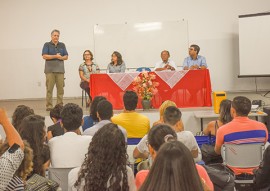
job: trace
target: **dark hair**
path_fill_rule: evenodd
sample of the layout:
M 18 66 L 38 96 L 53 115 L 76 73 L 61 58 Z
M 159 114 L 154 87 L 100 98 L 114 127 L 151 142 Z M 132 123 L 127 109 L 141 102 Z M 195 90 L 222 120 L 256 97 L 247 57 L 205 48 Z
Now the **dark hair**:
M 125 109 L 129 111 L 135 110 L 137 106 L 138 101 L 138 97 L 136 93 L 133 91 L 128 90 L 128 91 L 125 92 L 123 96 L 123 100 Z
M 46 175 L 45 174 L 43 167 L 44 161 L 44 153 L 43 155 L 44 144 L 46 132 L 45 131 L 45 121 L 44 123 L 45 118 L 41 116 L 37 115 L 31 115 L 24 118 L 19 127 L 18 131 L 22 139 L 26 140 L 30 145 L 33 150 L 34 157 L 33 158 L 33 162 L 34 164 L 33 169 L 33 173 L 36 173 L 42 176 Z
M 126 166 L 128 157 L 126 152 L 126 148 L 127 148 L 124 136 L 122 132 L 116 124 L 110 123 L 105 125 L 100 129 L 96 132 L 91 141 L 84 161 L 81 167 L 78 178 L 74 186 L 79 189 L 83 181 L 84 183 L 83 190 L 88 191 L 95 191 L 118 190 L 127 191 L 129 190 L 127 172 Z
M 114 54 L 117 58 L 117 65 L 121 65 L 123 63 L 122 56 L 119 52 L 115 51 L 111 54 L 113 55 Z M 114 64 L 112 60 L 110 64 L 113 65 Z
M 81 108 L 76 104 L 72 103 L 67 103 L 63 108 L 61 112 L 61 117 L 63 126 L 66 131 L 73 131 L 77 129 L 81 126 L 82 122 L 83 112 Z
M 90 55 L 91 57 L 91 61 L 92 60 L 94 59 L 93 54 L 90 50 L 85 50 L 83 54 L 83 60 L 85 60 L 84 55 L 87 51 Z
M 161 145 L 167 141 L 173 140 L 177 140 L 177 136 L 175 131 L 169 126 L 165 124 L 159 124 L 151 128 L 148 134 L 148 142 L 155 151 L 158 151 Z M 168 137 L 165 139 L 166 135 Z
M 160 149 L 157 154 L 149 173 L 146 179 L 143 184 L 139 190 L 142 191 L 156 190 L 169 191 L 195 191 L 204 190 L 199 176 L 192 157 L 191 153 L 186 146 L 182 143 L 178 141 L 171 141 L 173 142 L 168 142 L 162 145 Z
M 232 104 L 231 100 L 225 99 L 226 100 L 222 100 L 220 104 L 219 115 L 219 120 L 224 124 L 228 123 L 228 122 L 232 121 L 232 117 L 230 112 L 231 106 L 231 102 Z
M 15 110 L 12 116 L 12 124 L 15 128 L 16 129 L 18 130 L 18 128 L 22 120 L 27 116 L 32 115 L 34 114 L 34 110 L 29 107 L 25 105 L 18 105 Z
M 61 115 L 60 114 L 63 108 L 62 104 L 59 104 L 55 105 L 55 106 L 50 112 L 50 117 L 51 119 L 54 118 L 57 120 L 61 119 Z
M 51 36 L 54 32 L 58 32 L 56 33 L 60 34 L 60 31 L 56 29 L 54 29 L 53 31 L 52 29 Z
M 234 98 L 232 102 L 232 107 L 236 110 L 236 114 L 239 116 L 248 116 L 248 115 L 251 110 L 251 101 L 246 97 L 242 96 L 238 96 Z
M 167 53 L 170 58 L 170 54 L 168 50 L 164 50 L 161 52 L 161 56 L 163 52 L 167 52 Z
M 176 107 L 174 106 L 170 106 L 168 107 L 167 107 L 164 113 L 163 118 L 165 123 L 170 125 L 173 126 L 179 121 L 181 120 L 182 115 L 181 111 Z
M 194 49 L 197 53 L 198 55 L 200 51 L 200 47 L 198 45 L 194 44 L 193 44 L 189 46 L 194 48 Z
M 100 101 L 105 100 L 106 100 L 106 98 L 102 96 L 98 96 L 94 97 L 93 101 L 90 107 L 90 116 L 92 117 L 93 121 L 98 122 L 99 120 L 97 116 L 97 106 Z
M 99 116 L 101 120 L 110 120 L 113 115 L 113 108 L 112 104 L 108 101 L 107 100 L 103 100 L 99 102 L 97 106 L 97 111 Z

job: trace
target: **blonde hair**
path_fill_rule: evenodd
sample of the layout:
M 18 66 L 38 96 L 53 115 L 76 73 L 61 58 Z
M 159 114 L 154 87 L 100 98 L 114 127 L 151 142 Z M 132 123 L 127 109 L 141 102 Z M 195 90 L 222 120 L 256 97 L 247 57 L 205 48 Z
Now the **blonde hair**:
M 163 117 L 165 111 L 167 107 L 172 106 L 173 106 L 177 107 L 175 103 L 175 102 L 168 100 L 167 100 L 163 102 L 159 108 L 160 116 L 160 118 Z

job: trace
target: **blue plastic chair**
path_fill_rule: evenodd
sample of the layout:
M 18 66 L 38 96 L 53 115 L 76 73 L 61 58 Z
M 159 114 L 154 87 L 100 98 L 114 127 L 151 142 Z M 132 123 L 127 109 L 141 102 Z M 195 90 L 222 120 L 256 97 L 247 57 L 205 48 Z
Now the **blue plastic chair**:
M 138 72 L 147 71 L 151 72 L 151 69 L 147 67 L 140 67 L 135 70 Z
M 127 144 L 130 145 L 136 145 L 140 142 L 141 138 L 128 138 L 127 140 Z

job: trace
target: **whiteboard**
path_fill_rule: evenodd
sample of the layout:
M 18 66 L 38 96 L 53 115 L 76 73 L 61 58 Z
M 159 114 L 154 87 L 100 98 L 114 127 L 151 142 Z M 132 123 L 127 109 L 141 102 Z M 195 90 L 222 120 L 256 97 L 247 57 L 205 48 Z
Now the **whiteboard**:
M 101 68 L 105 69 L 111 60 L 111 54 L 115 51 L 120 52 L 127 68 L 136 68 L 144 66 L 147 67 L 154 67 L 156 62 L 161 60 L 160 55 L 162 50 L 169 50 L 171 57 L 169 58 L 176 62 L 177 66 L 182 66 L 183 60 L 188 54 L 188 48 L 189 44 L 188 39 L 188 24 L 186 20 L 179 21 L 161 22 L 137 23 L 114 24 L 94 25 L 94 55 L 95 61 Z
M 243 15 L 239 17 L 239 43 L 240 65 L 240 76 L 270 76 L 270 63 L 269 58 L 270 30 L 270 13 L 260 13 L 262 14 Z

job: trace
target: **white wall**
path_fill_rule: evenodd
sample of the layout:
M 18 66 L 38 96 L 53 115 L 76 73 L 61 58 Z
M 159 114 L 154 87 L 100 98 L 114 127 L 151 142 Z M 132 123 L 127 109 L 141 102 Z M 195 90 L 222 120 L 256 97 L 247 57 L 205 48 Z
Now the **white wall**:
M 50 40 L 50 33 L 52 29 L 56 28 L 61 31 L 60 41 L 65 43 L 70 54 L 69 59 L 66 63 L 66 80 L 65 97 L 80 96 L 81 92 L 79 86 L 78 67 L 82 60 L 82 52 L 86 49 L 93 49 L 93 24 L 113 24 L 129 22 L 173 21 L 181 19 L 187 19 L 189 27 L 189 37 L 190 43 L 195 43 L 200 45 L 201 49 L 201 54 L 206 57 L 210 70 L 213 90 L 255 90 L 254 79 L 237 79 L 239 68 L 238 33 L 238 15 L 269 11 L 270 4 L 270 0 L 229 0 L 225 1 L 207 0 L 191 0 L 187 1 L 179 0 L 150 0 L 146 1 L 142 0 L 133 1 L 129 0 L 116 0 L 112 1 L 98 0 L 79 0 L 81 1 L 61 0 L 55 1 L 49 0 L 45 1 L 27 0 L 22 1 L 16 0 L 0 0 L 0 21 L 1 25 L 0 36 L 0 82 L 1 88 L 0 95 L 0 99 L 45 98 L 45 89 L 44 62 L 41 58 L 41 50 L 44 43 Z M 257 80 L 259 89 L 268 89 L 269 78 Z M 100 66 L 104 68 L 107 66 Z

